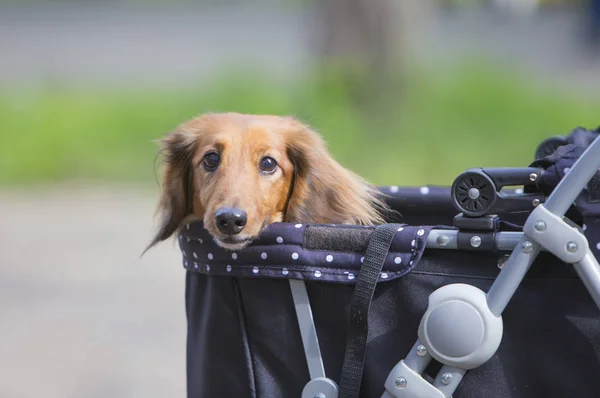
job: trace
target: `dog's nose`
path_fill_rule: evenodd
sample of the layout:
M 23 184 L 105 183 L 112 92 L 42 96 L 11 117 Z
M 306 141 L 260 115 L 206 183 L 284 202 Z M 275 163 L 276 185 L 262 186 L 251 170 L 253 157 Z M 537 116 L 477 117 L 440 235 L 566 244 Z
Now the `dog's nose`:
M 240 233 L 244 228 L 247 222 L 247 213 L 239 208 L 221 208 L 215 213 L 217 227 L 221 232 L 225 234 L 232 235 Z

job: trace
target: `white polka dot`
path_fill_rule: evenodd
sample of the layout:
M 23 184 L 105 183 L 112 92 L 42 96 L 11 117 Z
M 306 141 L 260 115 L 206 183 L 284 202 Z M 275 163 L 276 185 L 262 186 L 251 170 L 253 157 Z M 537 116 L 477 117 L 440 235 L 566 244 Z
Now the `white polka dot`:
M 400 264 L 401 262 L 401 257 L 395 257 L 394 261 L 396 265 L 397 264 Z
M 209 260 L 213 260 L 214 257 L 212 253 L 208 253 L 208 255 L 207 255 Z
M 364 261 L 364 257 L 365 256 L 361 257 L 360 262 L 363 263 Z
M 381 273 L 381 278 L 386 279 L 387 279 L 389 275 L 386 273 Z
M 184 267 L 188 268 L 186 267 L 188 267 L 188 263 L 186 260 L 184 263 Z
M 424 229 L 420 229 L 417 231 L 417 235 L 419 236 L 423 236 L 425 232 Z
M 276 238 L 277 243 L 281 244 L 282 242 L 283 244 L 283 238 L 279 236 L 279 237 Z
M 295 228 L 301 228 L 302 226 L 302 224 L 297 224 L 296 223 Z
M 188 230 L 190 229 L 190 225 L 188 223 L 186 226 L 187 231 Z
M 397 193 L 399 191 L 399 187 L 397 186 L 391 186 L 390 188 L 390 192 L 395 193 Z
M 206 270 L 209 271 L 210 271 L 210 266 L 208 263 L 206 266 Z
M 567 167 L 565 169 L 564 167 L 564 172 L 565 174 L 569 173 L 570 169 L 571 168 Z
M 414 247 L 416 246 L 416 240 L 412 240 L 411 242 L 411 246 Z
M 261 253 L 261 258 L 264 260 L 268 258 L 266 257 L 268 257 L 266 252 L 262 252 L 264 253 Z
M 232 259 L 236 260 L 238 256 L 237 257 L 237 252 L 236 254 L 235 252 L 231 254 Z
M 349 280 L 353 280 L 355 276 L 353 275 L 355 274 L 349 273 L 347 277 L 348 277 Z
M 585 224 L 583 224 L 582 229 L 584 231 L 588 230 L 587 229 L 587 225 Z
M 430 191 L 428 187 L 421 187 L 420 189 L 420 193 L 423 195 L 427 195 L 429 192 Z
M 396 230 L 399 232 L 403 231 L 404 229 L 404 227 L 400 227 Z
M 203 244 L 203 240 L 199 238 L 198 241 L 200 244 Z
M 198 269 L 199 265 L 198 263 L 194 262 L 194 268 L 197 269 Z
M 317 270 L 314 272 L 314 276 L 318 278 L 321 277 L 322 274 L 321 271 Z
M 253 266 L 253 272 L 254 274 L 258 274 L 259 272 L 259 268 L 255 266 L 254 268 Z
M 413 265 L 414 261 L 410 261 L 409 264 L 411 267 Z
M 179 238 L 179 240 L 182 240 L 183 238 L 184 237 L 180 235 Z
M 283 268 L 282 270 L 282 274 L 284 275 L 288 275 L 289 273 L 288 269 L 287 268 Z
M 294 253 L 296 252 L 292 253 L 291 257 L 293 258 L 291 259 L 297 260 L 299 257 L 298 253 Z
M 231 265 L 227 265 L 226 268 L 227 272 L 231 272 L 232 268 Z
M 193 252 L 193 257 L 197 259 L 198 257 L 196 253 L 197 252 Z
M 190 242 L 190 238 L 188 237 L 186 237 L 186 241 L 189 243 Z
M 333 256 L 331 255 L 327 255 L 326 257 L 326 261 L 328 262 L 332 262 L 333 260 Z
M 596 246 L 597 249 L 600 250 L 600 244 L 599 242 Z
M 518 188 L 514 190 L 515 194 L 523 194 L 524 192 L 525 191 L 521 188 Z

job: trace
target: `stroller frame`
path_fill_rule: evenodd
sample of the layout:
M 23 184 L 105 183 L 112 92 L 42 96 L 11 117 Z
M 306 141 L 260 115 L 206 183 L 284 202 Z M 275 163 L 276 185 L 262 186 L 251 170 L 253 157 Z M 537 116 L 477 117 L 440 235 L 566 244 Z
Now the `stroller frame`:
M 579 228 L 573 225 L 564 215 L 580 193 L 600 168 L 600 138 L 597 138 L 585 151 L 543 204 L 533 203 L 538 206 L 528 217 L 522 232 L 500 232 L 494 235 L 497 248 L 513 250 L 488 292 L 467 284 L 449 284 L 438 289 L 429 296 L 429 305 L 419 325 L 418 338 L 405 359 L 400 360 L 387 377 L 383 397 L 447 398 L 453 394 L 467 371 L 482 365 L 493 356 L 501 343 L 503 331 L 502 314 L 536 258 L 542 250 L 548 251 L 574 268 L 596 304 L 600 309 L 600 264 L 590 251 L 588 241 Z M 311 380 L 305 386 L 302 392 L 302 398 L 338 398 L 339 386 L 326 376 L 309 299 L 304 281 L 290 279 L 289 282 Z M 425 246 L 429 249 L 459 249 L 457 230 L 431 230 Z M 432 384 L 421 375 L 432 359 L 443 364 Z M 483 240 L 475 234 L 469 242 L 472 247 L 477 248 Z

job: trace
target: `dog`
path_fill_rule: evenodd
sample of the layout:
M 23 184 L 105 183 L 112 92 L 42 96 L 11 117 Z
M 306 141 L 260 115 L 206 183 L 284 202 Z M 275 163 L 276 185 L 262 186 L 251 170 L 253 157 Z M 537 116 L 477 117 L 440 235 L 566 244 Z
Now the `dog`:
M 308 126 L 293 117 L 231 113 L 215 113 L 201 115 L 181 124 L 159 142 L 165 165 L 158 211 L 161 215 L 158 231 L 148 248 L 171 237 L 184 225 L 195 220 L 200 220 L 218 245 L 228 250 L 240 250 L 258 237 L 265 228 L 274 222 L 374 225 L 384 223 L 384 215 L 388 209 L 380 191 L 354 173 L 341 166 L 329 153 L 321 136 Z

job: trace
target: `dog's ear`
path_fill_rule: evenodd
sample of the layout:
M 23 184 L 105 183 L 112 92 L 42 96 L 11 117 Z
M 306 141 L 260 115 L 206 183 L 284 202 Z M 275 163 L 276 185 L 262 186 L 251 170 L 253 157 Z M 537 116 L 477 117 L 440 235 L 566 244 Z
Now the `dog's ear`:
M 178 128 L 159 141 L 161 148 L 160 153 L 164 167 L 161 188 L 160 200 L 157 211 L 160 215 L 158 231 L 145 251 L 158 243 L 167 239 L 174 234 L 188 215 L 192 213 L 194 188 L 193 183 L 192 159 L 196 145 L 196 137 L 188 131 L 182 128 Z
M 374 225 L 384 223 L 383 213 L 388 209 L 382 199 L 379 191 L 355 174 L 343 167 L 329 154 L 322 137 L 308 127 L 296 121 L 292 121 L 293 128 L 289 129 L 286 137 L 287 153 L 294 167 L 294 177 L 284 221 L 291 222 L 344 223 L 368 225 Z

